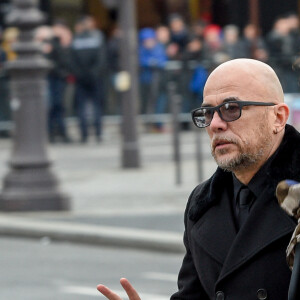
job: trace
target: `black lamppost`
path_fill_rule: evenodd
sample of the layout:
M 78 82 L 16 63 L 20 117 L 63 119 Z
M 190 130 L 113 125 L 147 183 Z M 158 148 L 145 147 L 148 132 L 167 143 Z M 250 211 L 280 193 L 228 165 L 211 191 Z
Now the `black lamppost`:
M 64 210 L 69 209 L 69 199 L 59 191 L 57 179 L 50 169 L 50 162 L 47 156 L 46 145 L 47 141 L 46 120 L 46 93 L 47 89 L 46 80 L 46 76 L 50 66 L 49 62 L 44 59 L 40 51 L 40 45 L 34 42 L 33 37 L 33 32 L 36 27 L 44 22 L 44 17 L 38 8 L 38 4 L 36 0 L 13 0 L 12 10 L 8 15 L 6 20 L 8 25 L 18 27 L 20 31 L 19 39 L 14 48 L 17 54 L 17 60 L 7 63 L 6 67 L 10 77 L 11 87 L 11 105 L 14 123 L 13 144 L 13 148 L 10 161 L 9 160 L 10 170 L 4 179 L 2 192 L 0 196 L 0 210 L 9 211 L 57 210 Z
M 121 34 L 120 57 L 120 63 L 122 71 L 122 83 L 123 88 L 119 89 L 122 100 L 122 112 L 123 117 L 122 126 L 122 135 L 123 139 L 122 148 L 122 166 L 125 168 L 136 168 L 140 167 L 140 158 L 136 122 L 138 94 L 138 85 L 137 46 L 136 27 L 135 0 L 119 0 L 119 22 L 122 35 Z

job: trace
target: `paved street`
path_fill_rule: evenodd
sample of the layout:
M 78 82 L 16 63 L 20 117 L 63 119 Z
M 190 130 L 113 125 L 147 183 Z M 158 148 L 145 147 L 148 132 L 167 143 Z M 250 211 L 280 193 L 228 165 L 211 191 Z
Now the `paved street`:
M 97 283 L 104 283 L 120 293 L 122 289 L 119 283 L 120 277 L 127 277 L 141 293 L 143 300 L 167 300 L 172 292 L 176 291 L 176 280 L 178 271 L 183 256 L 172 254 L 166 254 L 151 252 L 87 246 L 81 246 L 65 243 L 52 243 L 47 239 L 40 240 L 0 238 L 1 255 L 0 260 L 1 269 L 0 278 L 0 299 L 11 300 L 81 300 L 104 299 L 96 289 Z

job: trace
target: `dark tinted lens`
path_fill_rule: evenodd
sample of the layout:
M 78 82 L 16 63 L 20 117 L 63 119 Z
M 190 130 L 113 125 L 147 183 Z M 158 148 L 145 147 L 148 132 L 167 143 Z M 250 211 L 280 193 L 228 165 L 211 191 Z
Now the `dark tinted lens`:
M 222 116 L 222 119 L 225 121 L 233 121 L 239 118 L 241 114 L 241 111 L 239 105 L 236 103 L 224 103 L 224 105 L 220 107 L 220 111 Z
M 193 116 L 196 126 L 200 127 L 200 128 L 208 126 L 210 123 L 211 122 L 214 111 L 214 109 L 212 108 L 201 108 L 194 112 Z

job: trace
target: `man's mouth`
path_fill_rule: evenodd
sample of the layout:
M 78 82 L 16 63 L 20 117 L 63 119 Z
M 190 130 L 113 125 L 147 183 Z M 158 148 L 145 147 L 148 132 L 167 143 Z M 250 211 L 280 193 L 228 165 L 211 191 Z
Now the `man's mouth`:
M 223 148 L 224 147 L 231 144 L 230 142 L 219 142 L 221 143 L 217 143 L 215 147 L 215 149 Z
M 221 149 L 226 147 L 226 146 L 234 144 L 233 141 L 223 139 L 221 140 L 215 140 L 213 143 L 213 147 L 214 151 L 216 149 Z

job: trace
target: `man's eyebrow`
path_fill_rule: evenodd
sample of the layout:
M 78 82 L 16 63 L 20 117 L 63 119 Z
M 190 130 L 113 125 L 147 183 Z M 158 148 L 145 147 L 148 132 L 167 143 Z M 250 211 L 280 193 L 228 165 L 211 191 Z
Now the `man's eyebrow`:
M 222 103 L 224 103 L 232 101 L 239 101 L 241 100 L 237 97 L 227 97 L 229 98 L 225 98 Z M 215 107 L 210 104 L 202 103 L 201 107 Z
M 227 97 L 229 98 L 225 98 L 223 101 L 224 104 L 224 102 L 235 101 L 239 101 L 241 100 L 237 97 Z

